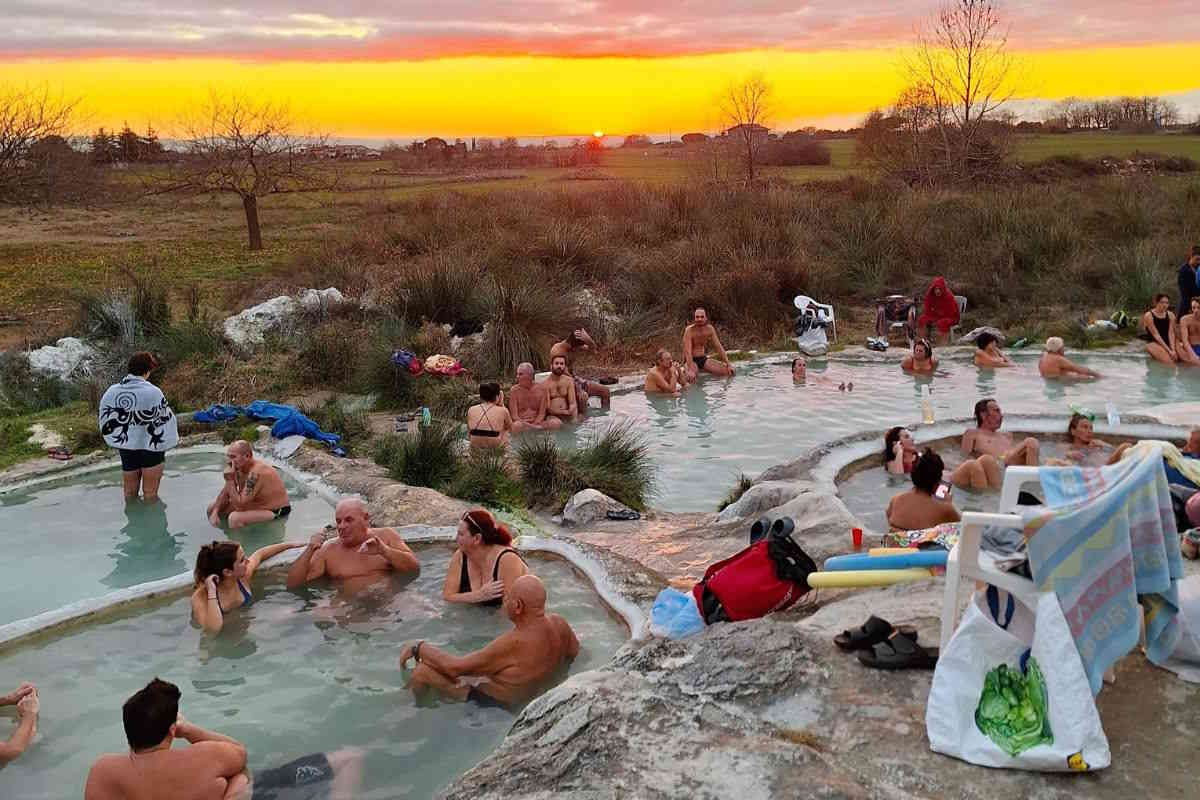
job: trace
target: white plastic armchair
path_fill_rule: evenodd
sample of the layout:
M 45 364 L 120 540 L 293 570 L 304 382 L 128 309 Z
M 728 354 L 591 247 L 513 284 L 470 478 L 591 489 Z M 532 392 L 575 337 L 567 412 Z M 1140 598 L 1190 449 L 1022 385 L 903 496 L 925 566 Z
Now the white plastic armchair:
M 1005 472 L 998 513 L 963 512 L 960 539 L 950 553 L 947 561 L 941 627 L 941 649 L 946 648 L 957 624 L 958 611 L 962 604 L 962 581 L 981 581 L 1008 592 L 1030 609 L 1037 609 L 1039 592 L 1032 580 L 981 563 L 979 558 L 982 530 L 988 526 L 999 526 L 1021 530 L 1025 527 L 1023 518 L 1015 512 L 1019 493 L 1023 486 L 1032 483 L 1040 485 L 1039 467 L 1014 466 L 1008 468 Z
M 831 334 L 830 341 L 836 341 L 836 319 L 833 305 L 820 303 L 807 296 L 799 295 L 794 298 L 794 305 L 802 314 L 811 313 L 819 321 L 827 323 Z
M 955 335 L 956 331 L 959 331 L 961 327 L 961 320 L 966 311 L 968 299 L 964 296 L 960 295 L 954 295 L 955 300 L 958 308 L 959 313 L 960 323 L 952 326 L 949 332 L 949 335 L 952 340 Z

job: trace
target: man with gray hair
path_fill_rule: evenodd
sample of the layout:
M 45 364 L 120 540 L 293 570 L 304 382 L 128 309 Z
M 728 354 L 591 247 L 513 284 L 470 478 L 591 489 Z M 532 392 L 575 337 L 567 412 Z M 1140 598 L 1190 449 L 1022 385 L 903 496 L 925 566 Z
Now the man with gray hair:
M 557 417 L 547 414 L 549 400 L 548 393 L 543 385 L 534 383 L 535 372 L 533 366 L 528 362 L 524 362 L 517 366 L 516 383 L 511 387 L 508 397 L 509 409 L 513 422 L 512 430 L 515 434 L 531 430 L 553 430 L 561 427 L 562 421 Z
M 1092 370 L 1076 364 L 1064 356 L 1065 346 L 1062 338 L 1054 336 L 1047 339 L 1045 346 L 1045 350 L 1038 363 L 1039 373 L 1045 378 L 1075 377 L 1086 378 L 1099 378 L 1100 374 Z
M 317 533 L 310 538 L 309 545 L 292 565 L 288 573 L 286 584 L 288 588 L 296 588 L 325 576 L 357 585 L 365 585 L 388 573 L 417 573 L 420 569 L 419 562 L 401 536 L 392 528 L 370 527 L 367 507 L 360 498 L 348 498 L 339 502 L 335 509 L 337 536 L 326 540 L 324 533 Z

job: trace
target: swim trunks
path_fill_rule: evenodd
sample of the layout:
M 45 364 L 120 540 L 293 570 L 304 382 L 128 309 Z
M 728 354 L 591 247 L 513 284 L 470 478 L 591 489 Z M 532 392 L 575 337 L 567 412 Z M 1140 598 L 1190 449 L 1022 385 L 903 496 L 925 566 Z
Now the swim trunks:
M 587 389 L 588 383 L 587 379 L 575 376 L 572 376 L 574 383 L 577 397 L 588 394 Z
M 707 360 L 707 355 L 702 355 L 700 356 L 693 356 L 692 359 L 698 369 L 704 369 L 705 364 Z
M 289 516 L 291 509 L 290 505 L 287 505 L 273 510 L 273 518 L 276 519 L 284 518 Z
M 1192 345 L 1193 352 L 1198 356 L 1200 356 L 1200 344 L 1196 344 L 1198 345 Z
M 164 463 L 165 457 L 164 452 L 139 449 L 118 449 L 123 472 L 131 472 L 154 467 Z
M 480 690 L 476 687 L 472 686 L 469 690 L 466 700 L 468 702 L 472 702 L 483 708 L 497 708 L 512 712 L 512 710 L 506 704 Z
M 295 760 L 279 767 L 254 774 L 252 800 L 324 800 L 330 797 L 332 780 L 334 775 L 332 767 L 324 753 L 316 753 Z

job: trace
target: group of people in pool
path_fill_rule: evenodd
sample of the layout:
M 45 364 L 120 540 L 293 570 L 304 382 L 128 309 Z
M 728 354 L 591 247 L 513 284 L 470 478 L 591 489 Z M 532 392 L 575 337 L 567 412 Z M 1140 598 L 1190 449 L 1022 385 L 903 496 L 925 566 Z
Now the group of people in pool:
M 886 517 L 890 530 L 919 530 L 962 519 L 950 496 L 953 487 L 981 490 L 998 490 L 1002 485 L 1004 467 L 1016 465 L 1036 466 L 1042 463 L 1041 446 L 1037 439 L 1028 436 L 1017 443 L 1011 434 L 1000 430 L 1003 422 L 1002 410 L 994 399 L 983 399 L 976 403 L 974 410 L 976 427 L 964 430 L 959 450 L 964 460 L 946 476 L 946 463 L 931 447 L 919 452 L 909 430 L 898 425 L 885 433 L 882 460 L 884 470 L 895 475 L 910 474 L 913 487 L 892 497 L 886 509 Z M 1054 466 L 1101 466 L 1118 462 L 1131 445 L 1127 442 L 1115 446 L 1094 437 L 1092 417 L 1074 412 L 1067 424 L 1067 450 L 1061 457 L 1046 458 L 1044 464 Z M 1200 458 L 1200 427 L 1191 431 L 1182 454 L 1190 458 Z
M 398 663 L 408 674 L 412 692 L 433 691 L 448 699 L 511 709 L 543 689 L 550 678 L 579 654 L 580 643 L 564 617 L 547 611 L 547 589 L 512 546 L 511 532 L 488 511 L 474 508 L 460 518 L 442 595 L 446 602 L 501 608 L 513 625 L 480 650 L 459 656 L 424 640 L 411 642 L 400 648 Z M 122 712 L 130 752 L 102 757 L 94 763 L 85 788 L 85 800 L 136 797 L 284 797 L 291 788 L 316 786 L 325 796 L 352 798 L 362 755 L 349 750 L 315 754 L 251 777 L 246 770 L 246 747 L 227 736 L 203 729 L 178 716 L 179 688 L 157 678 L 126 701 Z M 289 569 L 285 583 L 290 590 L 325 577 L 337 582 L 343 592 L 356 593 L 392 574 L 416 574 L 421 564 L 396 530 L 372 526 L 365 502 L 350 497 L 336 504 L 333 524 L 304 542 L 282 542 L 247 553 L 239 542 L 223 539 L 199 548 L 190 605 L 193 621 L 208 634 L 220 634 L 228 618 L 254 603 L 252 578 L 263 563 L 289 549 L 304 549 Z M 208 510 L 210 522 L 233 529 L 286 516 L 287 491 L 275 468 L 254 456 L 249 444 L 239 440 L 228 447 L 224 486 Z M 0 696 L 0 705 L 16 705 L 20 718 L 17 730 L 0 748 L 0 766 L 21 754 L 36 735 L 40 699 L 34 684 L 24 684 L 10 695 Z M 179 751 L 170 748 L 174 739 L 185 739 L 194 746 Z

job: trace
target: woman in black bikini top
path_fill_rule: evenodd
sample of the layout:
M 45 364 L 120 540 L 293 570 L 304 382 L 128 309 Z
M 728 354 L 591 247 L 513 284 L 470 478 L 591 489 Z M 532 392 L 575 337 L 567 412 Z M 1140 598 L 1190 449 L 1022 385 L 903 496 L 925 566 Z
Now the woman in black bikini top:
M 512 539 L 510 532 L 486 510 L 477 509 L 465 513 L 459 522 L 456 538 L 457 549 L 451 558 L 443 590 L 443 598 L 450 602 L 477 604 L 497 607 L 501 605 L 506 587 L 519 577 L 529 572 L 521 555 L 510 547 Z M 472 581 L 472 571 L 477 579 Z M 490 571 L 491 581 L 486 579 Z
M 467 415 L 469 440 L 472 447 L 502 447 L 507 444 L 512 427 L 512 419 L 510 413 L 503 403 L 499 384 L 494 382 L 480 384 L 479 394 L 482 402 L 470 408 Z

